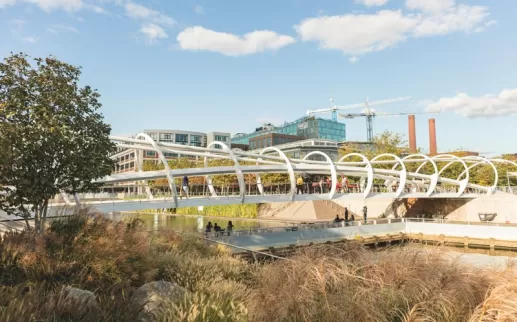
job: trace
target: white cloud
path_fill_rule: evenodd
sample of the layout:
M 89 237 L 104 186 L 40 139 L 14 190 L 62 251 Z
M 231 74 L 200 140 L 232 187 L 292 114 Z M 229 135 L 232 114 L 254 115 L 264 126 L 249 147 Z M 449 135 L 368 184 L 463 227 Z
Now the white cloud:
M 417 26 L 418 22 L 414 17 L 405 17 L 400 10 L 396 11 L 384 10 L 374 14 L 348 14 L 340 16 L 329 16 L 307 19 L 298 24 L 295 28 L 303 41 L 315 41 L 319 42 L 320 47 L 324 49 L 337 49 L 342 51 L 347 54 L 356 55 L 383 50 L 393 46 L 406 39 L 409 32 Z
M 436 0 L 421 2 L 414 0 L 407 0 L 416 9 L 427 11 L 416 14 L 405 14 L 400 10 L 384 10 L 371 14 L 348 14 L 337 16 L 325 16 L 303 20 L 300 24 L 294 27 L 303 41 L 314 41 L 318 43 L 320 48 L 339 50 L 345 54 L 353 57 L 368 53 L 385 50 L 398 44 L 410 38 L 437 36 L 458 32 L 482 31 L 487 27 L 494 24 L 494 20 L 486 22 L 489 15 L 488 8 L 480 6 L 459 5 L 450 7 L 443 1 Z M 427 3 L 429 7 L 416 6 Z M 437 3 L 442 4 L 439 11 Z M 428 4 L 434 2 L 434 7 Z
M 92 10 L 96 13 L 101 14 L 105 14 L 109 13 L 102 7 L 98 6 L 92 6 Z
M 438 12 L 452 7 L 456 4 L 454 0 L 406 0 L 406 6 L 408 9 L 421 11 L 428 12 Z
M 0 0 L 0 8 L 4 8 L 16 4 L 17 0 Z
M 66 32 L 79 33 L 79 32 L 76 28 L 66 25 L 53 25 L 47 28 L 48 33 L 49 32 L 57 34 L 58 33 L 62 31 Z
M 195 5 L 194 10 L 195 13 L 201 15 L 205 14 L 204 8 L 200 5 Z
M 463 116 L 472 118 L 479 117 L 501 116 L 517 114 L 517 89 L 512 89 L 508 90 L 504 90 L 496 96 L 492 95 L 486 95 L 478 97 L 471 97 L 464 93 L 458 93 L 455 97 L 447 98 L 442 98 L 436 102 L 432 103 L 427 106 L 427 111 L 434 112 L 442 110 L 443 111 L 450 111 Z
M 359 59 L 357 56 L 353 56 L 349 58 L 349 62 L 353 64 L 355 64 Z
M 55 10 L 60 9 L 71 12 L 77 11 L 83 8 L 84 4 L 82 0 L 24 0 L 25 2 L 32 3 L 38 6 L 45 11 L 48 12 Z
M 25 37 L 22 39 L 24 42 L 33 43 L 37 42 L 37 38 L 30 36 L 26 37 Z
M 233 34 L 213 31 L 200 26 L 196 26 L 184 29 L 177 37 L 177 40 L 181 49 L 185 50 L 217 52 L 229 56 L 235 56 L 248 55 L 266 51 L 273 51 L 289 45 L 295 43 L 295 38 L 285 35 L 280 35 L 272 31 L 264 30 L 248 33 L 241 37 Z
M 0 0 L 0 8 L 14 5 L 20 3 L 30 3 L 36 5 L 46 12 L 49 12 L 60 9 L 65 11 L 72 12 L 78 11 L 84 7 L 84 2 L 81 0 Z
M 168 38 L 168 36 L 164 30 L 159 26 L 155 24 L 145 24 L 140 30 L 140 31 L 150 43 L 154 43 L 156 40 L 161 39 Z
M 171 25 L 175 24 L 175 20 L 172 18 L 155 10 L 154 10 L 133 2 L 127 2 L 124 6 L 127 17 L 128 16 L 135 19 L 142 20 L 152 23 L 160 25 Z
M 368 7 L 378 6 L 382 6 L 386 4 L 389 0 L 355 0 L 356 3 L 362 4 Z
M 423 19 L 414 30 L 414 35 L 417 37 L 421 37 L 441 35 L 457 32 L 467 32 L 475 30 L 479 26 L 485 25 L 483 23 L 489 15 L 488 8 L 479 6 L 472 6 L 460 5 L 443 11 L 439 14 L 428 16 Z

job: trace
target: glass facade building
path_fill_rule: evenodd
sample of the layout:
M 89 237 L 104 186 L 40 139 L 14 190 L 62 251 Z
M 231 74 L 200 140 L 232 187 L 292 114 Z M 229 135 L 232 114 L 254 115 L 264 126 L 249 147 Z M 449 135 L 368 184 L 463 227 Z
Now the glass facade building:
M 249 140 L 256 137 L 271 133 L 283 134 L 303 137 L 307 139 L 324 139 L 339 142 L 346 141 L 346 127 L 344 123 L 335 122 L 331 120 L 313 117 L 305 117 L 288 123 L 285 123 L 281 126 L 266 130 L 254 132 L 249 134 L 239 135 L 232 138 L 232 143 L 241 144 L 249 144 Z

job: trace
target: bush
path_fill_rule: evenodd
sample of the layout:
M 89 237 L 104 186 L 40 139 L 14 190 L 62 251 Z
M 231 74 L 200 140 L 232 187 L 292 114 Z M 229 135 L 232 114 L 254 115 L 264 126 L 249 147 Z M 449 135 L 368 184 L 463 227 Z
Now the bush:
M 303 248 L 290 259 L 261 264 L 250 264 L 235 257 L 225 247 L 215 247 L 197 238 L 180 238 L 173 233 L 161 232 L 148 235 L 137 220 L 117 223 L 98 216 L 81 213 L 67 219 L 53 222 L 45 234 L 39 235 L 28 232 L 7 234 L 0 241 L 0 321 L 134 321 L 138 313 L 130 300 L 135 289 L 148 282 L 158 280 L 170 281 L 186 289 L 186 294 L 182 301 L 167 302 L 155 315 L 165 321 L 433 321 L 517 321 L 517 274 L 513 267 L 503 270 L 473 268 L 437 250 L 425 250 L 403 247 L 379 251 L 366 250 L 354 243 L 338 246 L 324 245 Z M 95 292 L 100 311 L 86 311 L 83 305 L 72 305 L 63 299 L 66 285 Z

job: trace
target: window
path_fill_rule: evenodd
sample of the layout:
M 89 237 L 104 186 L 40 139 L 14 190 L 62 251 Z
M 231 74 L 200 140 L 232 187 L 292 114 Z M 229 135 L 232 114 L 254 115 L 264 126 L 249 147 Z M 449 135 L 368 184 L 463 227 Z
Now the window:
M 215 141 L 226 142 L 227 142 L 229 137 L 227 136 L 219 135 L 215 135 Z
M 267 140 L 267 147 L 271 146 L 271 137 L 268 137 Z
M 193 143 L 201 143 L 201 139 L 202 137 L 198 135 L 191 135 L 190 138 L 190 142 Z
M 177 154 L 168 152 L 164 152 L 164 156 L 167 157 L 171 157 L 173 158 L 178 156 Z
M 146 156 L 149 157 L 154 157 L 156 156 L 156 152 L 154 151 L 146 151 Z
M 173 142 L 173 134 L 167 133 L 160 133 L 159 137 L 159 141 L 162 142 L 169 142 L 169 143 Z
M 201 147 L 201 142 L 192 142 L 191 141 L 190 146 L 194 146 Z
M 175 142 L 179 144 L 186 144 L 188 141 L 188 134 L 176 134 L 175 137 Z
M 134 168 L 135 165 L 134 162 L 130 162 L 129 166 L 130 168 Z

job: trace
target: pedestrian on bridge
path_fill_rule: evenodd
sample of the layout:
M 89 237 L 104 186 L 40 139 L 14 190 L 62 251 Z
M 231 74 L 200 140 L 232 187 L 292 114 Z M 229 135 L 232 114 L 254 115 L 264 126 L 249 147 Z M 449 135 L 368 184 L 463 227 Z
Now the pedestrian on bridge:
M 349 216 L 349 212 L 347 208 L 348 207 L 345 207 L 344 214 L 345 225 L 348 226 Z
M 301 175 L 299 175 L 297 181 L 297 194 L 303 194 L 303 189 L 304 181 Z
M 366 204 L 363 208 L 363 214 L 364 220 L 364 224 L 367 224 L 367 207 Z
M 184 176 L 182 182 L 182 191 L 180 191 L 180 198 L 182 198 L 182 192 L 184 192 L 186 196 L 187 200 L 189 196 L 189 181 L 187 176 Z

